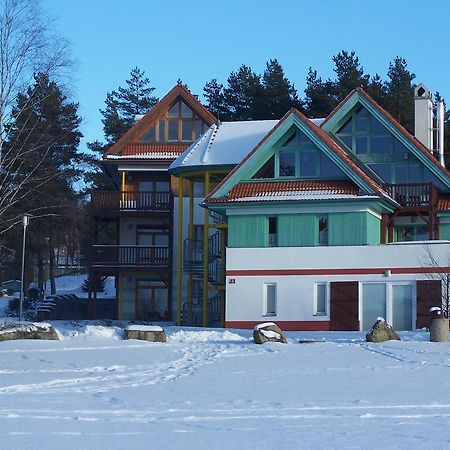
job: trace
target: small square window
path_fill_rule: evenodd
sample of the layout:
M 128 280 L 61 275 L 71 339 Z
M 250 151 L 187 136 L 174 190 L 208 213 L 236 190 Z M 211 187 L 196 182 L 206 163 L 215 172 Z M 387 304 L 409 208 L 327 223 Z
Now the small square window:
M 276 316 L 276 283 L 264 283 L 264 297 L 263 316 Z
M 315 298 L 314 315 L 327 315 L 327 283 L 315 283 Z

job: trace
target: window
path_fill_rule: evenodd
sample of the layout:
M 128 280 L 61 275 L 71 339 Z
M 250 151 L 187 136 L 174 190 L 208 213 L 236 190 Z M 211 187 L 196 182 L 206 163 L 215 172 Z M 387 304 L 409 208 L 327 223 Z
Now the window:
M 326 214 L 322 214 L 318 215 L 318 232 L 319 230 L 318 242 L 319 246 L 324 246 L 328 245 L 328 215 Z
M 179 100 L 171 107 L 163 117 L 140 138 L 138 142 L 147 143 L 180 142 L 192 142 L 204 132 L 205 132 L 209 125 L 202 121 L 192 110 L 192 109 L 181 100 Z
M 265 179 L 269 178 L 272 179 L 274 178 L 275 170 L 275 159 L 273 155 L 255 174 L 252 178 L 255 179 Z
M 292 177 L 296 175 L 295 165 L 296 159 L 296 152 L 292 151 L 286 151 L 284 150 L 279 152 L 279 177 Z
M 275 217 L 269 217 L 269 239 L 268 241 L 269 247 L 275 247 L 278 245 L 277 238 L 277 218 Z
M 397 226 L 395 227 L 397 242 L 420 241 L 424 241 L 429 240 L 429 231 L 427 225 L 404 225 L 402 226 Z
M 264 283 L 264 299 L 263 316 L 276 316 L 276 283 Z
M 327 283 L 315 283 L 315 298 L 314 315 L 327 315 Z

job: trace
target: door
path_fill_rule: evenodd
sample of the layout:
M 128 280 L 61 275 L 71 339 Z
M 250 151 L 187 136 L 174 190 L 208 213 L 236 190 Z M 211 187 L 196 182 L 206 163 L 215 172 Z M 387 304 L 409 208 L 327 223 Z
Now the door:
M 364 283 L 362 286 L 362 329 L 366 331 L 370 330 L 379 317 L 386 318 L 387 307 L 386 284 L 384 283 Z
M 330 282 L 330 330 L 359 331 L 358 306 L 358 282 Z
M 137 280 L 136 291 L 136 317 L 138 320 L 155 321 L 168 320 L 169 315 L 168 306 L 169 306 L 168 299 L 168 288 L 163 282 L 150 280 Z
M 392 325 L 395 330 L 412 330 L 412 315 L 413 293 L 413 285 L 400 285 L 392 284 Z

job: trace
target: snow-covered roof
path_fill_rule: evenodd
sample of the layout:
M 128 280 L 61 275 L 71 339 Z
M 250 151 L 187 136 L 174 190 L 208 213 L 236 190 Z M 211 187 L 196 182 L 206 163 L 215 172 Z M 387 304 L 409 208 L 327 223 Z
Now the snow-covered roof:
M 278 120 L 261 120 L 257 121 L 246 121 L 224 122 L 219 125 L 214 124 L 196 141 L 189 147 L 173 162 L 169 168 L 170 171 L 180 171 L 197 167 L 212 166 L 234 166 L 240 162 L 265 136 L 278 122 Z
M 223 122 L 219 125 L 214 124 L 199 138 L 178 157 L 169 167 L 169 171 L 178 172 L 195 168 L 208 166 L 211 167 L 231 167 L 236 165 L 241 162 L 244 158 L 279 122 L 278 120 L 254 120 L 252 121 L 245 121 Z M 319 126 L 325 120 L 320 118 L 318 119 L 310 119 L 315 125 Z

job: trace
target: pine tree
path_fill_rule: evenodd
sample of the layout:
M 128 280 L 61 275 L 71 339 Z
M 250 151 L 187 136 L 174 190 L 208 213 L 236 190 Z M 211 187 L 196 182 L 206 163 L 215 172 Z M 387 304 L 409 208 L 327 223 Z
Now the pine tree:
M 158 99 L 152 95 L 155 88 L 150 86 L 150 80 L 145 76 L 145 72 L 136 67 L 130 71 L 130 78 L 125 81 L 127 87 L 121 87 L 108 93 L 105 102 L 106 108 L 100 111 L 103 117 L 102 121 L 103 125 L 104 136 L 107 143 L 105 147 L 110 146 L 116 142 L 135 122 L 136 115 L 141 115 L 146 113 L 157 103 Z
M 232 72 L 226 81 L 228 85 L 224 90 L 224 96 L 226 104 L 230 110 L 233 120 L 256 120 L 264 118 L 264 109 L 263 105 L 264 89 L 261 83 L 261 77 L 252 71 L 250 67 L 242 65 L 237 72 Z
M 321 77 L 319 77 L 316 70 L 314 70 L 310 67 L 307 75 L 305 93 L 305 111 L 308 116 L 312 118 L 320 118 L 327 117 L 337 105 L 337 102 L 334 93 L 334 83 L 329 79 L 323 81 Z
M 73 212 L 73 207 L 78 208 L 78 199 L 74 186 L 83 176 L 81 168 L 85 161 L 85 156 L 77 149 L 82 136 L 79 130 L 80 120 L 77 112 L 78 104 L 69 102 L 57 84 L 44 74 L 37 74 L 33 85 L 18 95 L 17 101 L 12 111 L 13 121 L 8 130 L 7 139 L 7 151 L 4 156 L 1 173 L 3 190 L 0 200 L 3 210 L 0 225 L 6 237 L 9 229 L 12 237 L 17 230 L 9 225 L 16 223 L 23 213 L 31 213 L 33 217 L 27 242 L 28 256 L 38 262 L 38 267 L 42 268 L 40 262 L 44 257 L 54 263 L 54 249 L 63 237 Z M 17 246 L 21 239 L 16 239 Z
M 266 64 L 266 68 L 262 77 L 262 83 L 264 90 L 264 118 L 269 119 L 279 119 L 293 107 L 302 109 L 302 105 L 298 97 L 297 92 L 293 84 L 292 85 L 285 75 L 282 67 L 276 59 L 271 59 Z
M 224 91 L 224 86 L 215 79 L 210 80 L 212 81 L 207 82 L 203 89 L 204 96 L 207 100 L 207 106 L 211 113 L 215 115 L 219 120 L 224 121 L 228 121 L 232 119 L 231 114 L 229 109 L 225 102 Z
M 359 60 L 354 51 L 348 52 L 343 50 L 332 58 L 335 66 L 334 71 L 336 74 L 336 80 L 334 84 L 336 100 L 336 104 L 340 102 L 354 89 L 358 87 L 366 88 L 369 82 L 370 76 L 364 73 L 364 71 L 360 64 Z
M 386 106 L 388 110 L 394 117 L 398 121 L 412 133 L 414 133 L 414 86 L 413 82 L 415 75 L 408 70 L 406 60 L 400 57 L 396 57 L 389 65 L 388 76 L 389 79 L 386 83 L 386 89 L 387 97 Z

